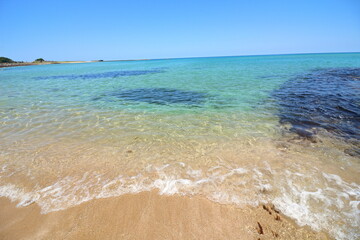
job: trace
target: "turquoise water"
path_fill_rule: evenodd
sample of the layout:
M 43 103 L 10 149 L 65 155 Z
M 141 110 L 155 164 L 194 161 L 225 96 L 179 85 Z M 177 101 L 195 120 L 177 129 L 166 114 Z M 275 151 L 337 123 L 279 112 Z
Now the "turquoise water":
M 252 134 L 262 127 L 255 124 L 248 124 L 249 121 L 273 123 L 276 119 L 277 104 L 268 99 L 271 92 L 293 76 L 315 68 L 328 67 L 354 67 L 359 66 L 359 54 L 315 54 L 307 55 L 260 56 L 181 59 L 122 62 L 111 62 L 76 64 L 46 65 L 7 69 L 1 70 L 2 85 L 0 101 L 1 109 L 5 115 L 14 114 L 19 118 L 29 119 L 31 114 L 35 114 L 38 119 L 41 115 L 48 126 L 53 125 L 55 130 L 64 121 L 70 122 L 75 120 L 71 114 L 80 114 L 89 121 L 96 121 L 95 118 L 108 117 L 132 116 L 138 114 L 152 118 L 153 114 L 164 117 L 169 124 L 176 126 L 173 122 L 176 117 L 188 117 L 195 119 L 212 118 L 210 124 L 218 122 L 226 134 L 234 134 L 234 129 L 247 131 Z M 161 96 L 156 100 L 158 92 L 175 90 L 182 91 L 176 97 L 181 99 L 185 93 L 189 99 L 198 98 L 198 102 L 179 101 L 174 103 L 165 101 L 159 104 L 133 99 L 143 95 L 146 90 L 151 91 L 147 94 L 153 95 L 153 101 L 162 101 Z M 207 133 L 209 128 L 204 129 L 198 125 L 191 126 L 191 121 L 188 126 L 189 130 L 195 134 Z M 146 119 L 146 127 L 151 128 L 159 127 L 156 121 L 150 122 Z M 120 73 L 128 71 L 128 75 L 120 76 L 112 73 L 116 71 Z M 135 75 L 136 71 L 144 71 L 141 75 Z M 95 126 L 82 125 L 83 129 Z M 123 125 L 122 119 L 116 119 Z M 130 94 L 130 99 L 125 98 Z M 108 77 L 104 73 L 110 73 Z
M 286 214 L 301 224 L 308 224 L 316 230 L 323 230 L 338 238 L 346 239 L 359 237 L 360 168 L 357 153 L 359 129 L 359 83 L 360 53 L 355 53 L 341 54 L 314 54 L 201 58 L 87 63 L 32 66 L 0 69 L 0 143 L 0 195 L 19 201 L 22 206 L 34 201 L 41 206 L 44 213 L 63 209 L 95 198 L 117 196 L 122 194 L 157 189 L 163 194 L 202 194 L 215 201 L 239 205 L 266 202 L 272 202 Z M 287 103 L 293 94 L 283 87 L 290 86 L 300 78 L 307 79 L 316 76 L 314 80 L 327 78 L 334 72 L 350 82 L 345 104 L 344 115 L 318 118 L 334 112 L 330 111 L 317 115 L 311 115 L 311 125 L 306 118 L 299 125 L 292 120 L 296 114 L 305 116 L 306 112 L 293 112 Z M 331 123 L 347 134 L 329 129 L 327 119 L 337 119 Z M 308 89 L 312 84 L 308 80 L 305 86 L 300 80 L 296 89 Z M 327 82 L 318 89 L 319 95 L 326 90 Z M 346 124 L 338 125 L 342 116 L 347 117 Z M 351 109 L 347 109 L 348 101 L 353 102 Z M 295 98 L 291 103 L 296 105 L 299 99 Z

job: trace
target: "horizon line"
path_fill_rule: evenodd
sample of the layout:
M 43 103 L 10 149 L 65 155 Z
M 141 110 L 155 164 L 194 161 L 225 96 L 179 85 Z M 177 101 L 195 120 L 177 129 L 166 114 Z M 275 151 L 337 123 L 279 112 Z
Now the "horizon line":
M 100 59 L 104 62 L 119 61 L 140 61 L 159 60 L 164 60 L 179 59 L 183 59 L 202 58 L 206 58 L 235 57 L 242 57 L 261 56 L 272 56 L 291 55 L 298 55 L 317 54 L 339 54 L 356 53 L 360 53 L 360 50 L 359 52 L 355 51 L 356 52 L 313 52 L 293 53 L 284 53 L 264 54 L 255 54 L 235 55 L 229 55 L 209 56 L 203 56 L 183 57 L 171 57 L 165 58 L 167 57 L 161 58 L 152 58 L 132 59 L 124 59 L 112 60 L 108 60 Z M 86 61 L 101 61 L 99 60 L 83 60 Z

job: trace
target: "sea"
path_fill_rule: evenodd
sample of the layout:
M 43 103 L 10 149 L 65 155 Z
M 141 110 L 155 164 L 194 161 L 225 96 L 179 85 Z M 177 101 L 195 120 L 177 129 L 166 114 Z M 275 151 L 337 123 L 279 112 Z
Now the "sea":
M 90 200 L 155 190 L 162 195 L 200 195 L 212 201 L 241 207 L 270 203 L 301 226 L 306 225 L 317 231 L 323 231 L 337 239 L 360 239 L 360 53 L 329 53 L 325 54 L 305 54 L 192 58 L 40 65 L 0 69 L 0 196 L 9 198 L 20 207 L 37 203 L 43 214 L 66 209 Z

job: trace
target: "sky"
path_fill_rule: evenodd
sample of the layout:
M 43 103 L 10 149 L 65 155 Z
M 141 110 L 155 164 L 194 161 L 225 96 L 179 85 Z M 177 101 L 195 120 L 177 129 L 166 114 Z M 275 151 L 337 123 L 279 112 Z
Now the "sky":
M 63 0 L 59 1 L 49 0 L 0 0 L 0 55 L 19 61 L 32 61 L 37 58 L 48 60 L 100 60 L 143 59 L 166 58 L 279 54 L 294 53 L 347 52 L 360 52 L 360 0 L 216 0 L 112 0 Z

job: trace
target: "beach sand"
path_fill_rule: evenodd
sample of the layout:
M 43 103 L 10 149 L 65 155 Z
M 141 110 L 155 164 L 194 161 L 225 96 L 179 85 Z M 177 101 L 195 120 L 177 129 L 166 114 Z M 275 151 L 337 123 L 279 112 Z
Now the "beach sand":
M 328 234 L 314 232 L 308 227 L 300 227 L 269 205 L 262 205 L 258 207 L 246 207 L 240 208 L 230 205 L 224 205 L 212 202 L 200 196 L 190 197 L 176 195 L 168 196 L 160 195 L 154 191 L 135 194 L 129 194 L 117 197 L 93 200 L 65 210 L 40 215 L 40 208 L 35 204 L 26 207 L 16 208 L 16 204 L 5 198 L 0 198 L 0 239 L 6 240 L 27 239 L 246 239 L 303 239 L 329 239 Z

